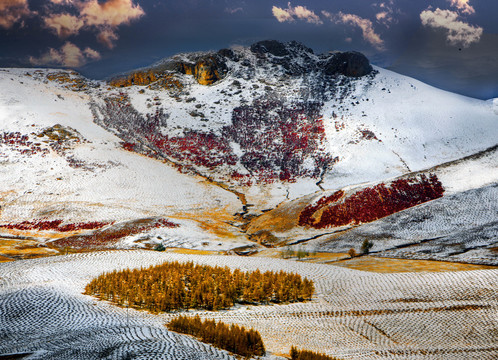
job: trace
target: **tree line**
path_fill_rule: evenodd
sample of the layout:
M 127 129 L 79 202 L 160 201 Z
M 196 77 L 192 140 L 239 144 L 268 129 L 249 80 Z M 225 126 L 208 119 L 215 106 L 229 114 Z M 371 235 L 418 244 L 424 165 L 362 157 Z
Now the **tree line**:
M 260 356 L 265 356 L 265 348 L 263 342 L 259 333 L 252 329 L 246 330 L 244 326 L 239 326 L 234 324 L 228 325 L 220 321 L 210 320 L 209 319 L 202 321 L 199 316 L 191 317 L 181 315 L 172 319 L 168 324 L 168 328 L 173 331 L 194 336 L 203 342 L 211 344 L 217 347 L 245 357 Z
M 291 360 L 337 360 L 337 358 L 326 355 L 319 353 L 307 350 L 299 350 L 295 347 L 293 345 L 290 352 Z
M 181 309 L 194 309 L 217 310 L 229 308 L 236 303 L 248 303 L 253 304 L 291 302 L 310 300 L 315 289 L 312 281 L 293 273 L 268 271 L 264 272 L 258 271 L 244 272 L 237 269 L 231 270 L 227 267 L 200 265 L 196 265 L 192 262 L 183 263 L 177 262 L 167 262 L 160 265 L 131 270 L 127 269 L 103 274 L 91 281 L 85 288 L 85 293 L 121 306 L 127 306 L 139 309 L 144 309 L 154 312 L 165 312 Z

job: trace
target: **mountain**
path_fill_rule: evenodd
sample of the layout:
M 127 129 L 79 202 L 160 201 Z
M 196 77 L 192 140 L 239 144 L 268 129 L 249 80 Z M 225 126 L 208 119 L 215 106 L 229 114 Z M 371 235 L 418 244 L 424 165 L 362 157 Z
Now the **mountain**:
M 43 69 L 3 69 L 0 74 L 0 97 L 2 165 L 1 230 L 4 235 L 29 237 L 60 248 L 152 246 L 159 241 L 168 246 L 222 250 L 244 246 L 304 244 L 314 250 L 343 252 L 367 238 L 375 240 L 372 251 L 404 257 L 470 260 L 463 254 L 472 253 L 474 262 L 496 263 L 496 185 L 497 179 L 496 148 L 498 111 L 497 102 L 476 100 L 437 89 L 418 81 L 371 65 L 366 57 L 356 52 L 317 53 L 297 42 L 262 41 L 248 48 L 240 47 L 212 52 L 179 54 L 151 66 L 114 77 L 107 82 L 89 80 L 72 71 Z M 464 230 L 479 234 L 478 247 L 462 247 L 468 240 Z M 462 249 L 451 254 L 436 247 L 444 243 Z M 419 225 L 411 231 L 402 231 L 411 221 Z M 475 219 L 470 226 L 464 219 L 469 211 Z M 437 231 L 428 230 L 444 222 L 448 227 Z M 412 253 L 398 248 L 419 245 Z M 443 240 L 431 243 L 427 236 Z M 458 209 L 458 215 L 444 209 Z M 458 241 L 451 237 L 459 232 Z

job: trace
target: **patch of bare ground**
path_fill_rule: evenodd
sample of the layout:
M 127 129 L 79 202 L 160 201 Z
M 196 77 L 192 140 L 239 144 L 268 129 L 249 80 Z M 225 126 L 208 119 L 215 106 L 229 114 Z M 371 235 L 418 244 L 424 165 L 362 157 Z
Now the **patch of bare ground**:
M 220 252 L 216 251 L 204 250 L 193 249 L 181 248 L 169 248 L 165 250 L 167 251 L 179 254 L 196 255 L 220 255 Z

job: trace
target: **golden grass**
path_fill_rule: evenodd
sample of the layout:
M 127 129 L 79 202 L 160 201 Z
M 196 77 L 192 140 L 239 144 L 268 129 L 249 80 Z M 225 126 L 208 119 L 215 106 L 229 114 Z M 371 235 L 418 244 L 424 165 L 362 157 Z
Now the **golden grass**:
M 217 255 L 221 254 L 217 251 L 203 250 L 190 249 L 182 248 L 168 248 L 167 251 L 170 252 L 182 254 L 193 255 Z
M 380 273 L 420 272 L 434 272 L 457 271 L 463 271 L 489 269 L 495 269 L 498 267 L 483 265 L 467 264 L 452 262 L 425 260 L 415 260 L 401 259 L 383 258 L 368 256 L 362 256 L 355 258 L 334 262 L 333 265 L 345 267 L 358 270 Z
M 0 256 L 0 263 L 5 262 L 13 261 L 15 260 L 1 255 Z
M 2 260 L 7 262 L 13 258 L 23 259 L 40 257 L 53 255 L 58 254 L 58 251 L 47 247 L 39 247 L 40 243 L 36 241 L 32 240 L 3 239 L 1 239 L 0 237 L 0 255 L 1 257 L 9 260 Z
M 349 258 L 349 255 L 346 253 L 332 253 L 322 252 L 318 252 L 309 257 L 312 259 L 310 261 L 324 263 L 330 262 L 334 262 L 342 260 Z
M 263 214 L 250 222 L 247 231 L 248 233 L 253 234 L 261 230 L 268 230 L 272 232 L 283 232 L 291 230 L 297 226 L 300 212 L 308 205 L 310 199 L 307 197 L 296 200 L 289 203 L 285 203 L 280 205 L 274 209 Z
M 302 260 L 307 262 L 322 263 L 335 262 L 337 261 L 349 258 L 349 255 L 345 253 L 335 253 L 321 252 L 317 252 L 311 254 Z M 280 248 L 267 248 L 260 251 L 252 256 L 263 257 L 278 258 L 282 258 L 282 254 L 285 250 L 285 246 Z M 295 255 L 292 259 L 296 259 Z
M 201 229 L 209 233 L 213 234 L 222 239 L 235 239 L 241 235 L 239 231 L 229 223 L 235 221 L 234 216 L 226 209 L 214 209 L 196 213 L 179 213 L 168 217 L 172 219 L 181 219 L 190 220 L 195 219 Z

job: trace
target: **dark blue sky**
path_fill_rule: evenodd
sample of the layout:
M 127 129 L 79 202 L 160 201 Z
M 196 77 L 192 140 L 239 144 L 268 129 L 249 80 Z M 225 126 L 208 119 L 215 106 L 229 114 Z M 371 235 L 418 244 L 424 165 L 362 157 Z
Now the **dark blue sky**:
M 233 45 L 248 45 L 262 39 L 297 40 L 319 52 L 334 50 L 357 50 L 366 54 L 373 63 L 414 77 L 439 87 L 471 96 L 482 98 L 498 97 L 498 0 L 449 0 L 427 1 L 401 0 L 380 0 L 376 2 L 360 0 L 311 1 L 215 0 L 160 1 L 156 0 L 0 0 L 0 66 L 42 66 L 75 68 L 88 77 L 100 78 L 150 64 L 164 57 L 186 51 L 215 50 Z

